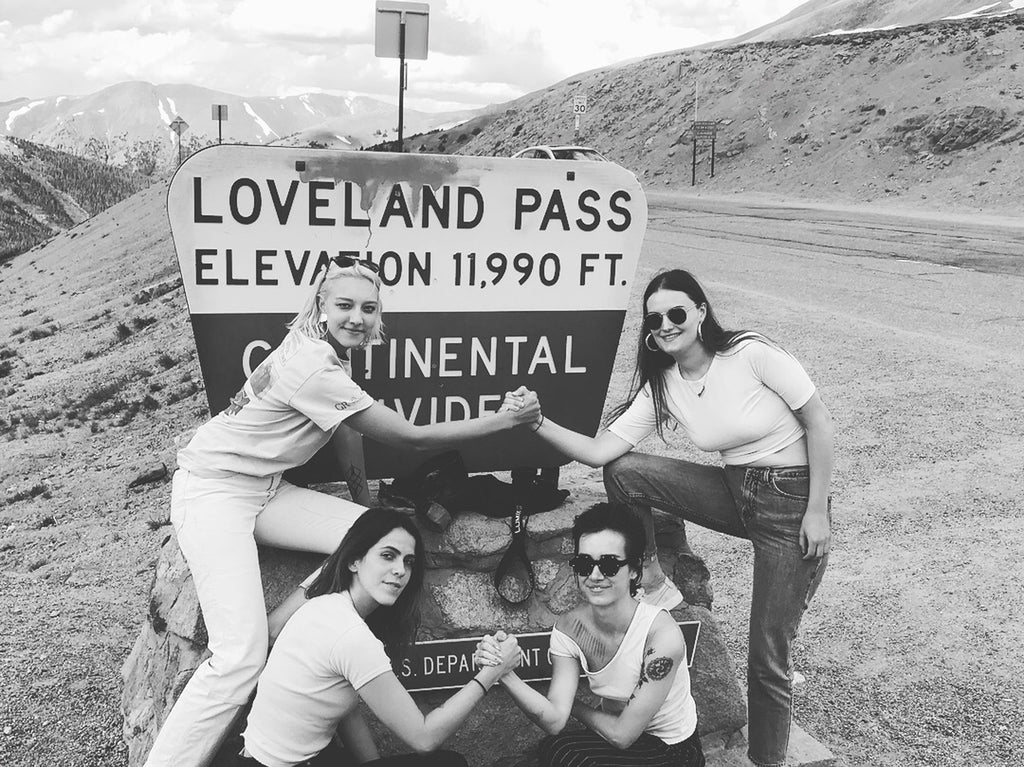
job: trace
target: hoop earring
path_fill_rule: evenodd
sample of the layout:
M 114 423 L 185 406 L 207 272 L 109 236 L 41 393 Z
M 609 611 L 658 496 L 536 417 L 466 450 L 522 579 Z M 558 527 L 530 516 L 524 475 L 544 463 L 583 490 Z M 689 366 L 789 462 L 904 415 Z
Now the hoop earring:
M 319 319 L 317 323 L 317 327 L 322 337 L 326 337 L 328 334 L 327 318 L 325 313 L 321 312 Z
M 703 323 L 699 324 L 697 330 L 697 335 L 698 339 L 702 344 L 704 340 L 702 332 L 702 324 Z
M 649 351 L 656 352 L 661 351 L 657 348 L 656 343 L 653 347 L 649 342 L 653 342 L 653 333 L 648 333 L 644 340 L 644 345 Z

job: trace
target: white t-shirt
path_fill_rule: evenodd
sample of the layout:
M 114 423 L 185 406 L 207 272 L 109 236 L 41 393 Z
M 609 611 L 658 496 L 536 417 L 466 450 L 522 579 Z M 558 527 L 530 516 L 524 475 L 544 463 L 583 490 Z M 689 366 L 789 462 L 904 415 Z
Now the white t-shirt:
M 371 406 L 374 401 L 351 378 L 348 371 L 329 343 L 292 331 L 252 374 L 227 408 L 201 427 L 186 447 L 178 452 L 178 465 L 201 476 L 215 478 L 231 473 L 262 477 L 271 476 L 303 464 L 328 442 L 337 426 L 349 416 Z
M 341 719 L 358 705 L 358 689 L 392 668 L 383 645 L 355 610 L 348 592 L 316 596 L 301 606 L 286 624 L 275 644 L 259 681 L 256 694 L 243 736 L 246 749 L 251 756 L 268 767 L 290 767 L 313 757 L 328 745 Z
M 745 465 L 759 461 L 797 442 L 806 433 L 792 411 L 803 406 L 815 392 L 814 384 L 798 361 L 787 352 L 769 343 L 755 339 L 741 342 L 734 348 L 714 356 L 703 382 L 697 387 L 683 378 L 674 364 L 663 372 L 667 410 L 699 449 L 709 452 L 719 451 L 726 465 Z M 642 389 L 628 409 L 609 426 L 608 430 L 634 446 L 656 429 L 656 418 L 649 383 Z
M 663 609 L 644 603 L 639 603 L 625 635 L 612 659 L 601 669 L 593 671 L 589 669 L 585 655 L 573 639 L 556 627 L 551 631 L 550 654 L 577 659 L 588 680 L 591 691 L 602 699 L 602 709 L 618 715 L 636 689 L 643 667 L 645 646 L 654 621 Z M 665 701 L 646 726 L 644 730 L 670 745 L 684 740 L 692 735 L 697 725 L 696 706 L 691 694 L 689 673 L 684 655 Z

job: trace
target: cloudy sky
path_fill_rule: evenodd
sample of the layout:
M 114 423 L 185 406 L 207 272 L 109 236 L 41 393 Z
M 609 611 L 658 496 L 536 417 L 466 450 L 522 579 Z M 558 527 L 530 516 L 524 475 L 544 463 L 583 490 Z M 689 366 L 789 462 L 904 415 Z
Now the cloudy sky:
M 0 103 L 16 98 L 87 94 L 128 79 L 160 83 L 188 83 L 245 96 L 283 96 L 306 92 L 358 93 L 396 101 L 398 60 L 374 58 L 375 1 L 367 0 L 0 0 Z M 639 56 L 729 38 L 776 19 L 801 4 L 799 0 L 431 0 L 428 59 L 409 62 L 408 105 L 432 111 L 498 104 L 582 71 Z

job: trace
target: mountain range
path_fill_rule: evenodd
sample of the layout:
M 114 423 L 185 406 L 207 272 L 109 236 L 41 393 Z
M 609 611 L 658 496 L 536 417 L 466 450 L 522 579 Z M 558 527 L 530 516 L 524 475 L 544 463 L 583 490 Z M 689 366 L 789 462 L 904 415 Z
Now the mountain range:
M 381 141 L 382 135 L 395 137 L 398 111 L 394 105 L 364 96 L 336 96 L 320 92 L 286 97 L 245 97 L 188 84 L 155 85 L 136 81 L 112 85 L 95 93 L 79 96 L 59 95 L 33 99 L 22 98 L 0 103 L 0 135 L 9 135 L 101 160 L 122 163 L 134 147 L 147 146 L 164 164 L 177 154 L 177 137 L 170 124 L 179 117 L 189 125 L 181 138 L 186 149 L 194 149 L 216 141 L 219 131 L 225 142 L 254 144 L 281 143 L 305 145 L 312 141 L 335 148 L 354 149 Z M 404 130 L 407 135 L 457 123 L 477 114 L 473 111 L 429 113 L 408 109 L 404 110 Z M 227 106 L 227 119 L 218 125 L 211 108 L 216 104 Z

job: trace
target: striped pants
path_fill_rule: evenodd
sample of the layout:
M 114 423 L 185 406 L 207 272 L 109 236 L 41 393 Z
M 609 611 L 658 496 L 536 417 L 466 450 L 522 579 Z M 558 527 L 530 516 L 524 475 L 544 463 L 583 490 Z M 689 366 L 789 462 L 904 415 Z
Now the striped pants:
M 541 741 L 538 752 L 540 767 L 704 767 L 705 759 L 699 737 L 696 731 L 686 740 L 670 745 L 645 732 L 627 749 L 619 749 L 611 745 L 595 732 L 588 730 L 578 730 L 547 737 Z

